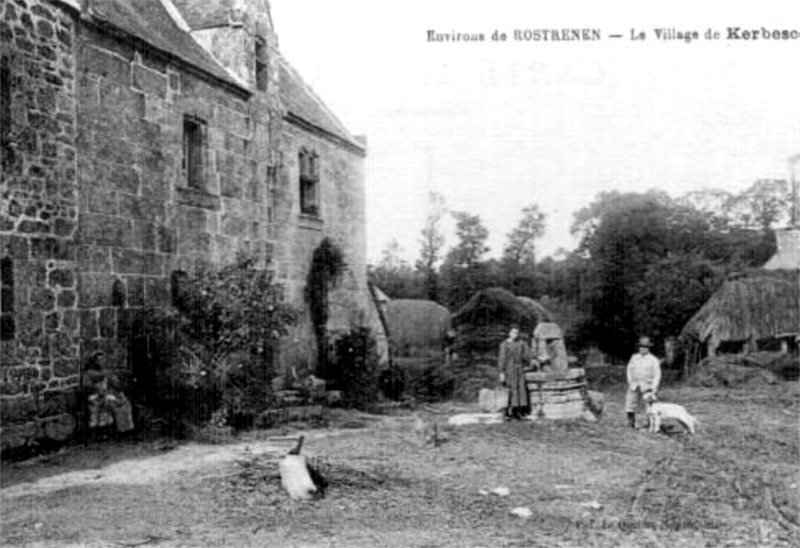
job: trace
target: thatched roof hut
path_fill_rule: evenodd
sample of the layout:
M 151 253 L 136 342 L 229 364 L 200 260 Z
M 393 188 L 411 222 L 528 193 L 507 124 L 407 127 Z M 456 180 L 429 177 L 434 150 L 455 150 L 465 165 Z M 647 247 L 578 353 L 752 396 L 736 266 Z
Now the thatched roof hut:
M 681 336 L 706 344 L 708 355 L 713 356 L 723 342 L 755 342 L 772 339 L 795 337 L 800 331 L 800 282 L 796 274 L 777 271 L 773 272 L 759 271 L 728 279 L 700 310 L 687 322 Z
M 451 315 L 448 309 L 433 301 L 409 299 L 393 299 L 388 301 L 385 315 L 390 343 L 397 356 L 416 356 L 442 351 L 445 332 L 451 327 Z
M 529 338 L 538 323 L 553 321 L 552 314 L 536 301 L 525 297 L 518 297 L 503 288 L 490 288 L 474 294 L 467 303 L 453 315 L 453 325 L 457 328 L 459 342 L 458 347 L 463 351 L 483 353 L 488 352 L 496 352 L 500 344 L 507 336 L 510 324 L 519 324 L 522 335 Z

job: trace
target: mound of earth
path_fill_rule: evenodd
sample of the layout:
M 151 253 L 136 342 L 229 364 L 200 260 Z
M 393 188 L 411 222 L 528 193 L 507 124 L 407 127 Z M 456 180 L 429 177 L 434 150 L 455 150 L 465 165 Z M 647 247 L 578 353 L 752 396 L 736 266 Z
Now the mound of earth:
M 722 356 L 706 358 L 698 364 L 697 371 L 690 380 L 690 384 L 695 386 L 714 387 L 726 387 L 730 388 L 754 385 L 764 385 L 777 383 L 778 379 L 774 373 L 767 369 L 755 365 L 745 365 L 742 361 L 731 357 Z

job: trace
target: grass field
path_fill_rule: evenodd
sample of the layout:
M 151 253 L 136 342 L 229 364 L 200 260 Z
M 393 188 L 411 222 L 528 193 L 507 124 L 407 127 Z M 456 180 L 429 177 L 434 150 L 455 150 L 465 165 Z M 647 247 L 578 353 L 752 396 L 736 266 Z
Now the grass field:
M 31 462 L 2 466 L 2 546 L 355 546 L 441 546 L 654 547 L 795 546 L 799 544 L 798 511 L 800 507 L 800 391 L 796 382 L 734 391 L 674 386 L 661 391 L 662 400 L 683 403 L 700 421 L 697 436 L 656 434 L 625 428 L 621 391 L 607 391 L 606 413 L 599 423 L 572 422 L 512 423 L 447 428 L 446 416 L 468 408 L 452 404 L 431 405 L 420 411 L 429 422 L 439 422 L 447 439 L 435 448 L 420 442 L 410 416 L 375 417 L 342 413 L 331 416 L 331 428 L 308 431 L 307 451 L 332 483 L 324 500 L 292 503 L 280 488 L 277 463 L 287 447 L 266 440 L 268 433 L 253 432 L 229 445 L 109 444 L 75 449 Z M 479 493 L 502 485 L 510 489 L 507 497 Z M 522 506 L 532 509 L 531 518 L 518 518 L 509 512 Z

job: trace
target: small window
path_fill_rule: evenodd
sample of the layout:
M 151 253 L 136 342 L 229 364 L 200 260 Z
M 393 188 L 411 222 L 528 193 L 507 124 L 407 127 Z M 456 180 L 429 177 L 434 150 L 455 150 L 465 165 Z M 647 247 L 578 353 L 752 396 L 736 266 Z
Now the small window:
M 316 154 L 305 149 L 301 149 L 299 156 L 300 180 L 300 205 L 301 213 L 308 215 L 319 216 L 320 212 L 319 203 L 319 158 Z
M 187 186 L 192 188 L 205 190 L 206 138 L 206 123 L 202 120 L 193 116 L 185 116 L 183 127 L 183 162 L 182 166 Z
M 268 82 L 268 73 L 267 68 L 268 64 L 267 49 L 263 40 L 259 39 L 256 41 L 255 58 L 255 68 L 256 88 L 260 91 L 266 91 Z

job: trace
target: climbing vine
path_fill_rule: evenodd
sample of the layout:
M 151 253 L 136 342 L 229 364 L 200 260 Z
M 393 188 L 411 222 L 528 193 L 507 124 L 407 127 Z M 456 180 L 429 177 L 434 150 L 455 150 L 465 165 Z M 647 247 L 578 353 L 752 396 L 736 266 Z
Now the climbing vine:
M 329 292 L 337 284 L 345 266 L 343 252 L 326 236 L 314 251 L 305 289 L 305 300 L 308 305 L 317 346 L 318 364 L 318 371 L 324 378 L 328 367 L 329 357 L 329 352 L 327 336 L 327 324 L 329 316 Z

